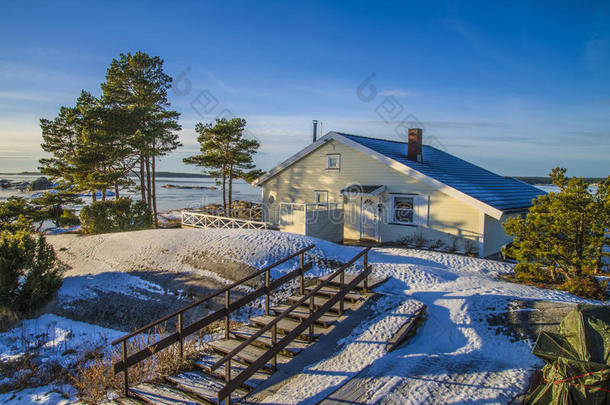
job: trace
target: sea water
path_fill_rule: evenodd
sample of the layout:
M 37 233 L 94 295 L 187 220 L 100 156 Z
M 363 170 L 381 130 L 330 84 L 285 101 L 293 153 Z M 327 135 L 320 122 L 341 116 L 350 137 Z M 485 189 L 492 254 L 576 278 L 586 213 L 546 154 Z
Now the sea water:
M 222 204 L 222 191 L 221 186 L 217 185 L 215 179 L 207 178 L 162 177 L 156 179 L 157 209 L 161 212 L 184 209 L 194 209 L 206 205 L 216 203 Z M 255 187 L 242 180 L 233 180 L 232 200 L 252 201 L 261 202 L 261 188 Z M 29 199 L 40 191 L 20 191 L 12 188 L 0 190 L 0 202 L 12 196 L 19 196 Z M 0 175 L 0 178 L 16 182 L 31 182 L 41 176 L 38 175 Z M 139 199 L 139 193 L 124 191 L 121 195 Z M 164 188 L 166 184 L 184 187 L 205 187 L 209 189 L 189 188 Z M 91 197 L 83 197 L 83 201 L 86 205 L 91 202 Z

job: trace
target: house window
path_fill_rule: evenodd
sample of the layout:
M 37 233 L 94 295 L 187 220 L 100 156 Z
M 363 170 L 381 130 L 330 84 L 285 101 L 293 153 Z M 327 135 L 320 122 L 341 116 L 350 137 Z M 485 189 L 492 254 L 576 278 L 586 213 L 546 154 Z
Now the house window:
M 326 204 L 328 201 L 328 191 L 315 191 L 315 203 L 320 204 Z
M 406 196 L 396 195 L 392 197 L 392 218 L 393 222 L 400 224 L 414 224 L 414 196 Z
M 341 159 L 339 154 L 330 154 L 328 155 L 327 156 L 327 169 L 332 169 L 339 170 L 340 168 L 340 163 Z

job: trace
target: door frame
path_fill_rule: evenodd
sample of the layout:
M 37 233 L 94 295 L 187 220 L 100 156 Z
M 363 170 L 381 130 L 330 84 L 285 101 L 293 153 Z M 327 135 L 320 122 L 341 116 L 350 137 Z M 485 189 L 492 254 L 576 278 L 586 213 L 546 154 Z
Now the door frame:
M 375 205 L 375 220 L 376 218 L 375 227 L 375 238 L 364 238 L 364 239 L 371 240 L 371 239 L 379 242 L 380 238 L 379 219 L 380 219 L 379 210 L 380 199 L 379 196 L 360 196 L 358 227 L 359 231 L 359 240 L 363 241 L 363 234 L 362 224 L 364 216 L 363 215 L 363 204 L 365 199 L 370 199 L 376 202 Z

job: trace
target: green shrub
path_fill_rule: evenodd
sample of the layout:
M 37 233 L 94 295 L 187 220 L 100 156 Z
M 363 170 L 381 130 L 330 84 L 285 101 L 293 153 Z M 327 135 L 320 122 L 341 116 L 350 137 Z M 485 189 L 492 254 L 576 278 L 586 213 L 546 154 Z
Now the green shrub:
M 594 276 L 588 275 L 582 275 L 584 276 L 574 277 L 569 279 L 558 287 L 560 289 L 581 297 L 590 298 L 605 301 L 607 298 L 607 294 L 606 290 L 607 286 L 607 282 L 600 283 Z
M 26 313 L 37 308 L 47 301 L 60 288 L 62 281 L 62 269 L 57 263 L 56 256 L 52 246 L 48 244 L 43 236 L 39 235 L 34 256 L 30 266 L 27 271 L 19 292 L 19 311 Z
M 60 217 L 59 221 L 61 226 L 72 226 L 80 224 L 80 220 L 78 216 L 76 214 L 74 209 L 64 209 Z
M 27 314 L 41 306 L 55 293 L 60 286 L 62 269 L 57 265 L 55 253 L 52 247 L 48 245 L 43 236 L 39 235 L 37 241 L 29 232 L 19 231 L 14 233 L 3 230 L 0 234 L 0 306 L 4 306 L 12 310 Z
M 100 201 L 95 202 L 88 206 L 83 207 L 80 214 L 80 219 L 83 232 L 90 234 L 95 234 L 145 229 L 152 227 L 152 214 L 144 202 L 140 201 L 134 203 L 130 198 L 124 197 L 116 200 Z
M 528 264 L 520 263 L 515 266 L 515 275 L 517 279 L 523 282 L 532 282 L 551 283 L 555 281 L 551 274 L 543 265 L 539 264 Z

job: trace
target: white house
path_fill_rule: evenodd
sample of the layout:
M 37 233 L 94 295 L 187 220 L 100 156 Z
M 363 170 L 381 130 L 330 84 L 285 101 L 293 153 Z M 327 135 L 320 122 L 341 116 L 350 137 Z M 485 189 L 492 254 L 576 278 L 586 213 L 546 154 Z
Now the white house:
M 422 129 L 409 129 L 409 143 L 366 137 L 331 131 L 257 179 L 253 184 L 262 187 L 265 220 L 282 230 L 315 236 L 334 241 L 351 240 L 373 240 L 379 242 L 392 242 L 407 238 L 425 239 L 428 244 L 451 246 L 473 251 L 484 257 L 496 254 L 511 239 L 505 234 L 501 224 L 506 218 L 526 212 L 533 199 L 544 192 L 519 180 L 498 175 L 433 147 L 422 144 Z

